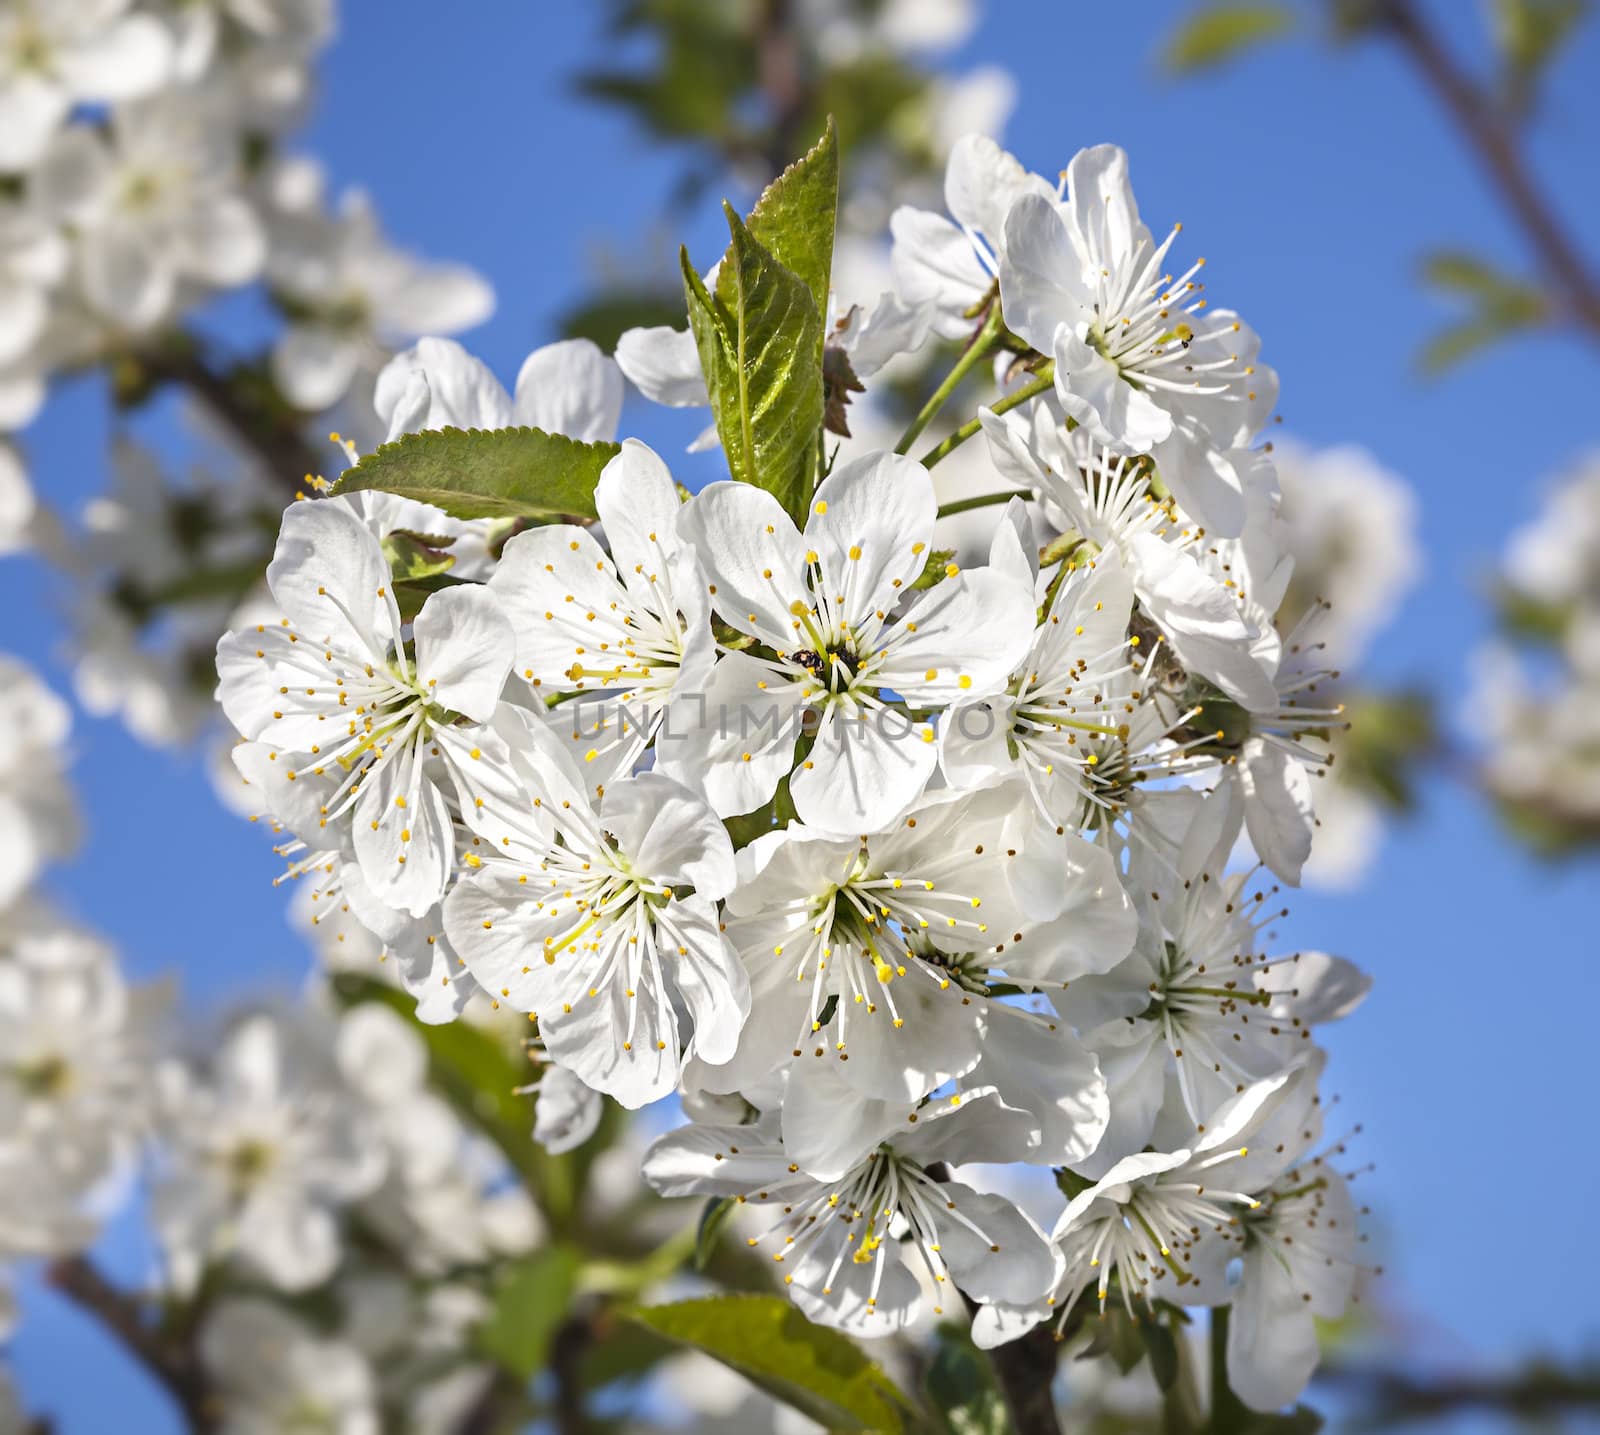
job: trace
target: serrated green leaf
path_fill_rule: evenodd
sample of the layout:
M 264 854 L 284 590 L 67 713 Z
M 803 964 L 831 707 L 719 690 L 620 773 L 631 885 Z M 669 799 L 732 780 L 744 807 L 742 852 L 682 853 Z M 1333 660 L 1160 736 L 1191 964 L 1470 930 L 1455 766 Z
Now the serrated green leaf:
M 629 1318 L 674 1341 L 702 1351 L 739 1372 L 775 1398 L 798 1409 L 831 1431 L 901 1431 L 908 1402 L 879 1365 L 843 1334 L 811 1324 L 789 1300 L 775 1295 L 725 1295 L 628 1310 Z
M 447 428 L 405 436 L 366 455 L 333 486 L 334 495 L 376 489 L 431 504 L 458 518 L 525 518 L 548 522 L 570 517 L 595 518 L 594 489 L 604 465 L 620 450 L 616 443 L 585 443 L 535 428 L 513 428 L 489 431 Z
M 718 293 L 709 293 L 683 252 L 681 256 L 689 313 L 716 424 L 732 476 L 772 492 L 799 525 L 804 523 L 814 479 L 817 437 L 823 418 L 822 319 L 806 283 L 776 259 L 753 235 L 730 207 L 726 212 L 733 240 L 718 277 Z
M 827 313 L 837 213 L 839 174 L 837 133 L 830 117 L 819 141 L 766 187 L 746 221 L 751 234 L 776 259 L 805 283 L 820 316 Z M 731 294 L 725 290 L 719 273 L 718 296 L 731 306 Z
M 1286 6 L 1275 4 L 1225 4 L 1207 6 L 1184 20 L 1168 41 L 1163 53 L 1163 65 L 1172 73 L 1188 73 L 1216 66 L 1236 58 L 1247 50 L 1289 32 L 1295 25 L 1294 12 Z
M 492 1310 L 477 1332 L 477 1348 L 524 1384 L 544 1366 L 550 1342 L 564 1318 L 576 1285 L 580 1262 L 577 1253 L 564 1245 L 544 1249 L 505 1267 L 496 1291 Z
M 404 530 L 396 530 L 384 535 L 382 542 L 383 552 L 396 582 L 401 583 L 433 578 L 445 574 L 455 564 L 455 555 L 447 551 L 449 545 L 453 544 L 454 538 L 419 534 Z

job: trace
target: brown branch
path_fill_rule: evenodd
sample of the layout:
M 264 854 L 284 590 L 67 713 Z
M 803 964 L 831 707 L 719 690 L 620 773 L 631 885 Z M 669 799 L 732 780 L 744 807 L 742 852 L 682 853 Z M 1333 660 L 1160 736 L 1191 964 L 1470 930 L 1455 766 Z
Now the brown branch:
M 1600 285 L 1548 201 L 1535 185 L 1504 109 L 1465 72 L 1412 0 L 1374 0 L 1373 20 L 1397 42 L 1439 98 L 1526 235 L 1550 281 L 1563 293 L 1577 323 L 1600 337 Z
M 149 382 L 186 389 L 239 444 L 255 453 L 271 479 L 290 491 L 302 492 L 305 476 L 318 474 L 325 460 L 306 441 L 295 417 L 239 381 L 238 376 L 216 367 L 196 344 L 181 344 L 143 350 L 133 358 Z
M 194 1350 L 164 1337 L 153 1325 L 140 1301 L 112 1284 L 86 1256 L 72 1256 L 57 1261 L 48 1268 L 47 1279 L 60 1292 L 101 1323 L 123 1345 L 176 1400 L 196 1435 L 205 1435 L 217 1428 L 216 1408 Z
M 558 1435 L 584 1435 L 591 1429 L 585 1407 L 583 1365 L 595 1336 L 592 1313 L 580 1312 L 569 1317 L 556 1331 L 550 1344 L 549 1365 L 555 1385 L 553 1419 Z

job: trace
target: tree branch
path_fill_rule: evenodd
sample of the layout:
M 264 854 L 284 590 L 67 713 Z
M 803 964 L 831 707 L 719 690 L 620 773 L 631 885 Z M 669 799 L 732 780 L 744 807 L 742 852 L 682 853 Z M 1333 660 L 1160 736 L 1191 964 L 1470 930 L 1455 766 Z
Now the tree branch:
M 138 353 L 134 359 L 147 381 L 186 389 L 241 446 L 257 454 L 270 479 L 293 492 L 302 491 L 305 477 L 317 474 L 325 461 L 304 439 L 297 420 L 238 381 L 238 377 L 214 367 L 196 343 L 153 348 Z
M 1600 285 L 1544 195 L 1536 187 L 1503 109 L 1462 69 L 1412 0 L 1374 0 L 1373 15 L 1377 24 L 1395 40 L 1434 91 L 1524 231 L 1551 283 L 1562 292 L 1577 323 L 1600 338 Z
M 113 1285 L 86 1256 L 72 1256 L 55 1262 L 47 1270 L 47 1280 L 61 1293 L 99 1321 L 128 1350 L 175 1399 L 196 1435 L 206 1435 L 217 1428 L 216 1408 L 194 1350 L 165 1338 L 151 1323 L 140 1301 Z

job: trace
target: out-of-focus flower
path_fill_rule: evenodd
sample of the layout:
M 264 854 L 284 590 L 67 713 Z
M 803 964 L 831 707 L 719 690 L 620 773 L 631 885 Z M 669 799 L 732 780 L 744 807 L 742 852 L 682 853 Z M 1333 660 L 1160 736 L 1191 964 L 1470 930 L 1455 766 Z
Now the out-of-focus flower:
M 453 334 L 482 322 L 494 310 L 493 290 L 476 272 L 462 265 L 430 264 L 393 247 L 383 235 L 368 199 L 352 192 L 335 215 L 312 211 L 277 215 L 267 275 L 288 316 L 290 324 L 272 351 L 273 375 L 289 401 L 306 410 L 322 410 L 340 399 L 361 367 L 378 368 L 391 351 L 423 335 Z

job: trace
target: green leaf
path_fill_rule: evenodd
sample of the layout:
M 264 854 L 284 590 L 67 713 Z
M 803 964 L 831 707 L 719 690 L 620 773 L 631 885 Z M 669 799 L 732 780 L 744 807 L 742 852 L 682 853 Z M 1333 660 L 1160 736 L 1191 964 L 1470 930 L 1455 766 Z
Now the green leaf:
M 714 1197 L 709 1199 L 702 1212 L 697 1228 L 693 1264 L 696 1271 L 704 1271 L 715 1252 L 722 1228 L 738 1204 L 732 1197 L 720 1198 Z
M 1009 1416 L 1002 1395 L 993 1382 L 991 1365 L 977 1352 L 962 1330 L 949 1326 L 941 1327 L 938 1353 L 929 1368 L 925 1383 L 926 1393 L 950 1435 L 1006 1435 L 1010 1428 Z
M 719 274 L 717 295 L 708 292 L 683 251 L 681 256 L 690 320 L 710 396 L 713 413 L 732 476 L 772 492 L 799 525 L 805 521 L 814 479 L 817 436 L 823 420 L 822 319 L 806 283 L 776 259 L 729 207 L 725 209 L 733 239 Z
M 628 1310 L 629 1318 L 679 1343 L 700 1350 L 732 1368 L 777 1399 L 805 1413 L 831 1431 L 901 1431 L 908 1402 L 878 1364 L 844 1335 L 809 1323 L 790 1301 L 776 1295 L 724 1295 Z
M 382 541 L 384 554 L 396 582 L 418 581 L 443 575 L 454 565 L 455 555 L 444 550 L 454 543 L 454 538 L 420 534 L 404 530 L 395 530 L 385 535 Z
M 579 1268 L 579 1255 L 569 1247 L 555 1245 L 506 1266 L 496 1292 L 491 1313 L 477 1331 L 477 1343 L 482 1352 L 524 1383 L 544 1366 L 550 1341 L 564 1318 L 576 1285 Z
M 1449 291 L 1478 296 L 1493 296 L 1526 289 L 1523 285 L 1507 277 L 1486 261 L 1468 252 L 1453 250 L 1440 250 L 1425 256 L 1421 266 L 1422 278 L 1433 286 Z
M 806 155 L 789 166 L 765 189 L 746 221 L 751 234 L 777 261 L 807 284 L 819 316 L 827 313 L 837 213 L 839 178 L 837 133 L 831 117 L 821 138 Z M 725 290 L 720 273 L 717 292 L 726 304 L 732 302 L 732 290 Z
M 1152 1318 L 1139 1322 L 1139 1331 L 1149 1358 L 1152 1372 L 1159 1388 L 1164 1392 L 1170 1391 L 1177 1381 L 1180 1370 L 1179 1349 L 1172 1329 Z
M 1170 38 L 1163 53 L 1163 64 L 1168 71 L 1177 74 L 1190 73 L 1222 64 L 1267 41 L 1278 38 L 1293 29 L 1296 22 L 1292 9 L 1280 4 L 1225 4 L 1207 6 L 1187 18 Z
M 681 325 L 683 317 L 681 294 L 677 289 L 651 285 L 638 287 L 626 286 L 605 289 L 564 314 L 559 322 L 563 338 L 588 338 L 608 353 L 613 352 L 622 333 L 633 328 Z
M 1544 322 L 1546 315 L 1543 299 L 1533 298 L 1526 303 L 1486 306 L 1473 317 L 1439 331 L 1423 347 L 1418 356 L 1418 366 L 1425 375 L 1435 377 L 1458 365 L 1501 340 L 1537 327 Z
M 535 428 L 513 428 L 490 431 L 447 428 L 406 436 L 367 455 L 341 477 L 331 491 L 338 494 L 377 489 L 428 503 L 458 518 L 525 518 L 545 522 L 596 517 L 593 494 L 602 469 L 620 449 L 616 443 L 585 443 Z
M 1531 108 L 1540 77 L 1569 41 L 1591 8 L 1588 0 L 1497 0 L 1495 7 L 1495 39 L 1502 58 L 1505 98 L 1514 112 L 1524 113 Z

